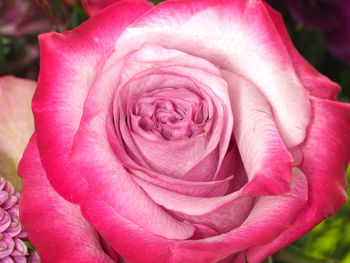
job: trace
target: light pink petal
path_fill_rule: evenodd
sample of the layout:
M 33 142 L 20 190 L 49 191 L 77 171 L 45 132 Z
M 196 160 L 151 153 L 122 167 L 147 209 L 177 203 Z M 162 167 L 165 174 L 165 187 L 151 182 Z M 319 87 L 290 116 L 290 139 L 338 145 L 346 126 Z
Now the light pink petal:
M 111 105 L 114 91 L 116 78 L 118 78 L 118 67 L 114 67 L 113 70 L 108 70 L 108 65 L 106 65 L 107 69 L 95 82 L 84 105 L 84 114 L 81 121 L 80 127 L 75 136 L 73 147 L 71 153 L 71 160 L 74 166 L 90 185 L 101 197 L 105 201 L 122 216 L 128 218 L 138 225 L 153 233 L 173 239 L 186 239 L 193 235 L 195 228 L 190 225 L 177 220 L 170 216 L 155 204 L 133 180 L 132 177 L 115 156 L 108 141 L 106 128 L 107 120 L 111 118 L 108 105 Z
M 198 224 L 202 224 L 220 233 L 223 233 L 231 230 L 241 225 L 242 222 L 246 219 L 250 212 L 254 203 L 255 198 L 241 193 L 242 191 L 233 193 L 225 196 L 208 198 L 204 197 L 194 197 L 181 195 L 158 187 L 135 178 L 135 180 L 142 188 L 157 204 L 166 209 L 177 217 L 192 223 Z
M 294 65 L 285 46 L 276 29 L 263 2 L 242 0 L 232 1 L 167 1 L 158 5 L 127 29 L 118 40 L 116 47 L 120 52 L 121 57 L 133 50 L 139 49 L 144 43 L 159 44 L 167 48 L 173 48 L 205 59 L 227 70 L 243 76 L 253 82 L 262 92 L 271 104 L 277 125 L 284 142 L 289 147 L 295 146 L 301 143 L 305 137 L 305 130 L 310 120 L 310 108 L 307 95 L 294 69 Z
M 292 223 L 300 210 L 305 204 L 307 197 L 307 184 L 305 176 L 296 168 L 293 173 L 293 177 L 291 187 L 291 192 L 284 195 L 260 197 L 256 203 L 249 216 L 241 226 L 225 234 L 204 239 L 196 240 L 172 240 L 161 237 L 150 232 L 138 226 L 128 219 L 123 217 L 103 200 L 100 195 L 93 191 L 88 197 L 87 203 L 83 207 L 84 215 L 92 225 L 94 225 L 105 239 L 124 257 L 129 261 L 134 262 L 157 262 L 161 263 L 170 262 L 178 262 L 201 263 L 216 262 L 244 249 L 250 247 L 252 243 L 256 244 L 269 242 Z M 99 216 L 106 214 L 110 216 Z
M 304 235 L 323 220 L 328 217 L 332 216 L 344 203 L 347 198 L 346 193 L 347 185 L 345 171 L 350 159 L 350 105 L 316 98 L 311 98 L 312 111 L 314 117 L 308 131 L 308 135 L 305 143 L 302 148 L 304 159 L 300 167 L 307 177 L 309 191 L 307 204 L 293 224 L 272 242 L 266 245 L 253 247 L 247 251 L 248 255 L 248 261 L 254 263 L 260 262 L 265 258 L 298 239 Z
M 41 164 L 36 142 L 35 134 L 31 140 L 20 163 L 19 169 L 19 173 L 23 180 L 23 189 L 20 204 L 20 215 L 22 226 L 27 233 L 31 244 L 35 247 L 43 262 L 61 262 L 59 263 L 70 262 L 83 263 L 87 262 L 106 263 L 113 262 L 102 250 L 99 243 L 98 233 L 85 220 L 81 214 L 80 207 L 67 201 L 57 194 L 50 185 Z
M 119 122 L 120 132 L 133 155 L 146 167 L 150 166 L 154 170 L 164 173 L 168 172 L 173 173 L 177 177 L 185 174 L 185 178 L 192 181 L 208 180 L 216 173 L 226 152 L 231 134 L 233 121 L 226 83 L 221 77 L 220 72 L 216 66 L 205 60 L 179 51 L 166 49 L 160 46 L 147 44 L 139 50 L 129 55 L 125 63 L 121 74 L 119 86 L 123 87 L 118 90 L 114 104 L 114 113 L 115 123 Z M 209 117 L 213 120 L 212 128 L 204 137 L 200 135 L 187 141 L 181 140 L 176 143 L 166 142 L 150 141 L 128 132 L 129 128 L 125 123 L 126 105 L 119 105 L 119 97 L 125 104 L 134 98 L 147 91 L 166 87 L 184 88 L 200 93 L 215 115 Z M 202 168 L 204 164 L 215 164 L 214 167 L 207 167 L 209 175 L 196 171 L 195 164 Z M 122 154 L 119 146 L 115 151 L 117 155 Z M 169 160 L 168 152 L 176 155 Z M 119 57 L 117 52 L 112 60 Z M 213 153 L 218 148 L 219 154 Z M 151 152 L 147 147 L 153 148 Z M 151 153 L 155 153 L 152 157 Z
M 173 257 L 180 262 L 195 262 L 197 263 L 216 262 L 227 257 L 232 254 L 248 248 L 253 244 L 263 244 L 272 241 L 280 232 L 289 227 L 307 201 L 307 182 L 305 177 L 301 171 L 296 168 L 293 171 L 293 176 L 291 186 L 291 192 L 277 196 L 266 196 L 258 198 L 250 214 L 241 226 L 225 234 L 218 236 L 195 241 L 191 240 L 173 243 L 171 247 Z
M 113 50 L 114 44 L 122 31 L 131 23 L 150 8 L 150 4 L 140 1 L 123 1 L 108 8 L 85 23 L 72 31 L 68 31 L 62 34 L 52 33 L 43 34 L 39 37 L 41 49 L 41 68 L 37 90 L 33 102 L 33 109 L 40 153 L 44 167 L 48 175 L 48 179 L 54 188 L 66 199 L 75 202 L 81 199 L 87 188 L 86 182 L 75 170 L 71 165 L 69 159 L 69 154 L 72 144 L 74 135 L 79 125 L 83 107 L 87 94 L 100 72 L 100 65 Z
M 254 195 L 266 195 L 283 193 L 289 191 L 293 161 L 292 157 L 281 139 L 276 126 L 274 116 L 270 105 L 264 97 L 260 90 L 249 81 L 226 71 L 222 72 L 228 83 L 233 115 L 235 117 L 234 134 L 239 151 L 249 179 L 249 183 L 244 186 L 245 192 Z
M 299 53 L 294 46 L 284 25 L 283 19 L 280 13 L 277 12 L 268 6 L 266 4 L 266 9 L 270 16 L 281 39 L 286 47 L 289 54 L 292 60 L 295 70 L 303 85 L 308 91 L 311 95 L 316 96 L 322 98 L 332 99 L 336 99 L 336 95 L 340 92 L 340 88 L 338 84 L 330 80 L 325 76 L 321 74 L 306 61 Z
M 21 180 L 17 175 L 17 167 L 28 141 L 34 130 L 34 125 L 33 116 L 31 110 L 31 102 L 36 86 L 36 82 L 31 80 L 22 79 L 11 76 L 0 77 L 0 172 L 1 176 L 12 183 L 18 193 L 21 191 Z
M 136 176 L 144 181 L 160 187 L 170 191 L 189 196 L 206 197 L 222 196 L 227 192 L 231 184 L 234 180 L 232 173 L 228 174 L 225 179 L 213 181 L 203 182 L 195 182 L 178 179 L 155 173 L 151 173 L 147 174 L 141 171 L 135 169 L 139 167 L 132 167 L 131 172 Z

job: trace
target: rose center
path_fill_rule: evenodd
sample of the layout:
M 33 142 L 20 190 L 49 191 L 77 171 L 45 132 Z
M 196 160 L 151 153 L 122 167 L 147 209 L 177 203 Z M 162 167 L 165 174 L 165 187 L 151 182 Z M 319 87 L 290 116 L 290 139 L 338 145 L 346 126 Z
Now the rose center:
M 138 131 L 137 126 L 145 132 L 158 134 L 167 140 L 176 140 L 195 136 L 204 132 L 204 128 L 208 117 L 208 110 L 207 103 L 196 93 L 185 88 L 163 88 L 144 93 L 136 99 L 132 107 L 131 118 L 135 120 L 132 123 L 132 131 Z

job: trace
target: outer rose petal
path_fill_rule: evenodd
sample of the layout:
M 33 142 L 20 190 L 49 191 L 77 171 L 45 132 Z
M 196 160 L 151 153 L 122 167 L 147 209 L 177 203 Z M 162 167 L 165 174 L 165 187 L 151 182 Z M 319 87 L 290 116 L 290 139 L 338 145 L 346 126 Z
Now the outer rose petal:
M 289 54 L 293 62 L 294 67 L 300 79 L 304 86 L 310 93 L 310 95 L 316 96 L 322 98 L 332 99 L 335 100 L 337 95 L 340 91 L 340 87 L 337 83 L 333 82 L 325 76 L 321 74 L 306 61 L 299 53 L 294 46 L 284 25 L 282 15 L 266 5 L 267 6 L 266 10 L 268 11 L 269 15 L 275 26 L 281 39 L 286 47 Z M 341 43 L 347 43 L 345 41 Z
M 23 179 L 23 190 L 20 202 L 20 215 L 22 226 L 27 233 L 30 240 L 40 255 L 43 262 L 52 263 L 60 262 L 61 263 L 84 263 L 88 262 L 105 263 L 110 263 L 115 262 L 108 257 L 102 250 L 100 246 L 98 234 L 91 225 L 87 223 L 81 214 L 79 206 L 71 203 L 59 196 L 50 185 L 41 164 L 35 135 L 33 135 L 20 163 L 19 172 Z
M 22 187 L 21 180 L 17 175 L 17 167 L 23 152 L 34 130 L 34 125 L 33 116 L 30 109 L 31 102 L 36 86 L 36 81 L 22 79 L 11 76 L 0 77 L 0 175 L 11 182 L 17 192 L 20 192 Z
M 131 23 L 150 8 L 150 4 L 140 1 L 121 1 L 95 16 L 76 29 L 62 34 L 52 33 L 42 34 L 39 38 L 41 49 L 41 68 L 38 85 L 33 101 L 33 108 L 40 155 L 49 180 L 52 185 L 58 193 L 68 200 L 75 202 L 81 200 L 87 188 L 85 180 L 76 173 L 69 160 L 69 154 L 72 144 L 74 135 L 79 125 L 85 99 L 89 90 L 99 73 L 99 66 L 113 50 L 114 44 L 120 33 Z
M 96 14 L 101 10 L 107 7 L 108 6 L 120 1 L 122 0 L 81 0 L 82 5 L 89 16 L 92 16 Z M 141 2 L 147 2 L 144 0 L 137 0 Z
M 193 263 L 212 263 L 225 258 L 232 254 L 248 248 L 253 244 L 267 243 L 273 240 L 280 232 L 288 227 L 305 204 L 307 195 L 307 184 L 306 179 L 301 171 L 295 168 L 293 174 L 291 192 L 283 195 L 262 197 L 258 200 L 249 216 L 241 226 L 227 233 L 209 238 L 197 240 L 179 240 L 167 239 L 154 234 L 139 226 L 138 226 L 128 219 L 123 217 L 105 201 L 100 195 L 93 191 L 87 198 L 88 198 L 82 209 L 87 220 L 98 229 L 99 233 L 124 257 L 130 262 L 161 263 L 180 263 L 184 262 Z M 265 230 L 269 227 L 269 231 Z
M 342 206 L 346 199 L 346 189 L 347 185 L 345 171 L 350 159 L 350 105 L 316 98 L 311 98 L 311 103 L 314 117 L 311 124 L 306 141 L 302 148 L 304 158 L 300 168 L 307 176 L 309 188 L 309 196 L 307 205 L 300 214 L 295 222 L 272 242 L 266 245 L 253 247 L 247 251 L 248 257 L 248 261 L 252 263 L 260 262 L 265 258 L 291 243 L 304 235 L 323 220 L 327 217 L 331 216 Z

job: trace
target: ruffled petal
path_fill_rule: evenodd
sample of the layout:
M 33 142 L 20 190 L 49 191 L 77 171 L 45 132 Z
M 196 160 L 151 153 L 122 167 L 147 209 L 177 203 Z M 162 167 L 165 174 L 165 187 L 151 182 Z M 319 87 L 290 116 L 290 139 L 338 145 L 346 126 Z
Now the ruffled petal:
M 314 117 L 308 131 L 308 135 L 302 149 L 304 159 L 300 167 L 307 177 L 309 192 L 307 205 L 300 213 L 296 221 L 272 242 L 266 245 L 253 247 L 247 251 L 248 257 L 248 261 L 253 263 L 260 262 L 265 258 L 298 239 L 326 218 L 331 216 L 343 205 L 347 198 L 346 193 L 347 184 L 345 171 L 350 159 L 350 105 L 317 98 L 310 98 Z
M 216 262 L 225 258 L 232 254 L 248 248 L 253 244 L 264 244 L 270 242 L 282 231 L 288 228 L 298 215 L 301 209 L 305 206 L 307 199 L 307 182 L 304 174 L 298 169 L 294 167 L 290 192 L 279 196 L 265 196 L 258 198 L 250 214 L 241 226 L 227 233 L 217 236 L 200 240 L 191 240 L 171 243 L 171 249 L 173 258 L 178 262 L 195 262 L 197 263 Z
M 33 110 L 40 154 L 50 182 L 55 189 L 66 199 L 75 202 L 79 201 L 85 193 L 87 189 L 86 181 L 76 173 L 69 160 L 69 154 L 72 144 L 74 135 L 79 125 L 85 100 L 88 92 L 100 72 L 100 65 L 113 51 L 114 44 L 122 31 L 137 18 L 152 6 L 142 1 L 122 1 L 108 8 L 104 11 L 90 19 L 80 27 L 62 34 L 52 33 L 42 34 L 39 38 L 41 49 L 41 68 L 38 85 L 33 101 Z
M 278 129 L 287 147 L 292 147 L 301 143 L 305 137 L 305 131 L 310 119 L 310 107 L 307 95 L 302 84 L 296 74 L 293 63 L 286 48 L 275 27 L 263 2 L 242 0 L 234 1 L 189 1 L 166 1 L 156 6 L 126 30 L 118 40 L 115 48 L 120 51 L 120 56 L 140 48 L 145 43 L 159 44 L 167 48 L 177 49 L 189 54 L 201 57 L 229 71 L 245 77 L 250 80 L 260 89 L 272 106 Z
M 98 234 L 92 226 L 87 223 L 81 214 L 80 207 L 67 201 L 57 194 L 48 182 L 41 164 L 36 142 L 35 134 L 31 139 L 19 166 L 19 173 L 23 180 L 23 188 L 22 197 L 20 201 L 20 213 L 21 223 L 24 229 L 28 234 L 29 239 L 39 254 L 43 262 L 56 262 L 65 263 L 74 262 L 81 263 L 85 262 L 108 263 L 114 262 L 103 252 L 99 243 L 99 239 Z

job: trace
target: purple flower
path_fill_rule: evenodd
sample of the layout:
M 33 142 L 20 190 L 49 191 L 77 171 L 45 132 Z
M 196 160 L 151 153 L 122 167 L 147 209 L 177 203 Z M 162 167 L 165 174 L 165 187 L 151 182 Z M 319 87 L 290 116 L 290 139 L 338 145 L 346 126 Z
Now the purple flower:
M 350 63 L 350 1 L 346 0 L 265 0 L 276 9 L 282 12 L 289 8 L 290 12 L 295 20 L 304 24 L 307 29 L 319 30 L 323 32 L 331 52 L 340 60 L 346 63 Z
M 50 26 L 46 18 L 39 5 L 35 1 L 31 0 L 0 0 L 0 35 L 13 36 L 18 36 L 27 34 L 40 33 L 45 32 L 50 30 Z
M 6 262 L 10 263 L 13 262 L 18 263 L 27 262 L 26 256 L 28 252 L 27 248 L 22 239 L 27 237 L 27 234 L 22 230 L 21 225 L 19 221 L 19 193 L 15 192 L 13 187 L 11 183 L 7 181 L 0 177 L 0 262 Z

